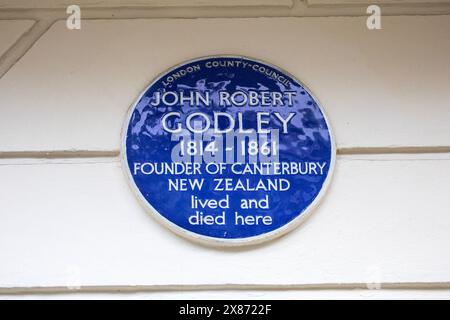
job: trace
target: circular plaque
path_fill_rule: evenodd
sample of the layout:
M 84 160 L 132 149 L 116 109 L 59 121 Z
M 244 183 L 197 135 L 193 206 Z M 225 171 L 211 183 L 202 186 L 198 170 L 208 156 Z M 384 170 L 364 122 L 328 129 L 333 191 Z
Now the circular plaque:
M 230 56 L 212 56 L 189 61 L 176 66 L 160 75 L 143 93 L 128 113 L 122 139 L 122 153 L 123 165 L 134 192 L 152 215 L 175 232 L 192 239 L 212 244 L 231 245 L 251 244 L 279 236 L 299 224 L 322 197 L 331 177 L 335 159 L 335 148 L 329 124 L 317 100 L 301 83 L 288 73 L 267 63 L 249 58 Z

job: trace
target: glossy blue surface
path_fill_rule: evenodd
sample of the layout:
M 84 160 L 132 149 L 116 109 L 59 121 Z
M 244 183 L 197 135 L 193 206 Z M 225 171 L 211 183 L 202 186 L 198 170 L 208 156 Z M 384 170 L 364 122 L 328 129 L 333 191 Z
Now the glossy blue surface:
M 303 86 L 289 75 L 265 63 L 245 58 L 223 56 L 225 57 L 210 57 L 183 64 L 165 73 L 148 88 L 131 111 L 124 142 L 126 161 L 132 181 L 148 207 L 153 207 L 156 213 L 183 229 L 199 235 L 221 239 L 241 239 L 264 235 L 284 226 L 303 214 L 319 194 L 330 171 L 334 151 L 329 128 L 317 102 Z M 320 175 L 318 169 L 301 174 L 262 175 L 256 174 L 237 174 L 232 172 L 230 163 L 226 164 L 226 170 L 221 174 L 205 174 L 206 163 L 199 163 L 202 173 L 194 175 L 152 174 L 134 173 L 135 163 L 173 163 L 172 150 L 180 141 L 173 141 L 170 133 L 163 129 L 161 122 L 163 116 L 172 111 L 180 113 L 180 118 L 171 118 L 168 124 L 173 130 L 178 123 L 184 124 L 186 117 L 194 112 L 203 112 L 213 122 L 213 113 L 219 111 L 228 113 L 237 119 L 237 113 L 241 112 L 243 116 L 243 127 L 247 129 L 257 129 L 257 112 L 269 112 L 270 116 L 264 118 L 269 122 L 263 127 L 279 130 L 279 163 L 297 163 L 311 169 L 310 163 L 323 164 L 323 169 Z M 262 91 L 283 93 L 293 92 L 293 105 L 289 106 L 285 94 L 283 98 L 284 106 L 226 106 L 220 105 L 219 91 L 236 92 Z M 261 179 L 265 184 L 268 179 L 287 179 L 291 187 L 286 191 L 222 191 L 214 190 L 218 178 L 231 178 L 234 184 L 239 178 L 245 184 L 256 185 Z M 192 207 L 192 195 L 204 200 L 211 199 L 223 199 L 227 194 L 229 198 L 229 208 L 206 208 L 201 210 L 205 215 L 220 216 L 225 210 L 226 224 L 199 225 L 190 223 L 189 219 L 196 212 Z M 157 106 L 151 105 L 158 101 L 156 93 L 171 92 L 208 92 L 210 105 L 181 103 L 171 107 L 161 102 Z M 182 179 L 203 179 L 203 189 L 183 191 L 169 190 L 169 179 Z M 271 224 L 244 224 L 236 223 L 236 211 L 241 216 L 269 216 Z M 268 194 L 269 208 L 242 209 L 242 199 L 265 199 Z M 291 111 L 296 114 L 289 123 L 288 133 L 282 133 L 283 127 L 275 112 L 286 119 Z M 219 128 L 225 128 L 230 124 L 222 119 Z M 238 152 L 236 147 L 231 152 Z

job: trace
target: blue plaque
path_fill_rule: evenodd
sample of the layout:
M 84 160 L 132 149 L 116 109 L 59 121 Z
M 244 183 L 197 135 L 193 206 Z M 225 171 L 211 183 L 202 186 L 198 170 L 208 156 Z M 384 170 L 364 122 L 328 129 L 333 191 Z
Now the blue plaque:
M 176 66 L 159 76 L 144 92 L 128 113 L 122 140 L 122 153 L 123 165 L 133 190 L 146 208 L 161 222 L 177 233 L 195 240 L 214 244 L 231 245 L 251 244 L 276 237 L 298 225 L 318 202 L 330 181 L 335 159 L 335 148 L 329 124 L 315 97 L 293 75 L 262 61 L 237 56 L 211 56 L 190 61 Z

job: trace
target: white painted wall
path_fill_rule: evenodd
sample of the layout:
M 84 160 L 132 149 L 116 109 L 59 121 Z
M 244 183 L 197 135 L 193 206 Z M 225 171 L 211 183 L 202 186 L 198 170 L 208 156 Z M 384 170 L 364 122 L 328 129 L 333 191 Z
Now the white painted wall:
M 84 20 L 80 31 L 67 31 L 64 21 L 41 20 L 28 32 L 33 22 L 0 19 L 0 70 L 5 72 L 0 81 L 0 298 L 81 298 L 104 297 L 147 298 L 399 298 L 450 298 L 450 89 L 450 16 L 383 16 L 383 30 L 367 31 L 364 17 L 285 18 L 244 18 Z M 120 133 L 126 111 L 141 91 L 157 74 L 182 61 L 205 55 L 222 53 L 244 55 L 268 61 L 289 71 L 306 84 L 320 100 L 333 126 L 339 150 L 335 178 L 324 201 L 304 225 L 278 240 L 248 249 L 213 249 L 200 246 L 175 236 L 146 214 L 129 190 L 118 159 Z
M 384 17 L 382 31 L 368 31 L 364 18 L 282 18 L 224 19 L 101 20 L 85 21 L 81 31 L 69 31 L 62 20 L 54 24 L 13 68 L 0 81 L 3 92 L 0 107 L 17 106 L 0 119 L 0 149 L 6 151 L 118 150 L 120 133 L 126 111 L 143 90 L 157 74 L 180 62 L 200 56 L 223 53 L 255 57 L 272 63 L 290 72 L 309 87 L 323 105 L 335 132 L 338 148 L 420 146 L 445 146 L 449 143 L 450 93 L 448 86 L 450 79 L 450 42 L 447 37 L 450 24 L 449 16 L 430 16 L 426 17 Z M 25 124 L 28 130 L 17 130 Z M 46 130 L 42 130 L 42 123 L 46 123 Z M 435 115 L 430 115 L 430 105 Z
M 9 49 L 13 46 L 18 39 L 27 31 L 31 28 L 34 23 L 33 21 L 25 20 L 0 20 L 0 57 Z

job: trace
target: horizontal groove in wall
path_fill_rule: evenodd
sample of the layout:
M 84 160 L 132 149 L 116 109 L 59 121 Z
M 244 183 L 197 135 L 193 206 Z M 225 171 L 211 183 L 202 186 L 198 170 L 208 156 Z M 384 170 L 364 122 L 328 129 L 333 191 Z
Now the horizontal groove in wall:
M 185 18 L 189 19 L 202 18 L 245 18 L 268 17 L 313 17 L 366 16 L 367 4 L 344 5 L 334 6 L 307 6 L 301 2 L 291 8 L 280 6 L 263 6 L 253 7 L 249 6 L 227 7 L 139 7 L 130 8 L 128 7 L 116 8 L 81 8 L 82 19 L 130 19 L 153 18 Z M 450 4 L 431 4 L 427 5 L 419 4 L 409 4 L 405 5 L 397 4 L 392 4 L 388 5 L 382 4 L 381 6 L 383 16 L 396 15 L 445 15 L 450 14 Z M 65 9 L 0 9 L 0 19 L 52 19 L 57 20 L 62 19 L 66 19 L 68 16 Z
M 121 154 L 119 150 L 101 151 L 77 150 L 71 150 L 69 151 L 32 151 L 10 152 L 0 152 L 0 159 L 57 159 L 80 158 L 106 158 L 117 157 Z M 381 154 L 379 155 L 388 154 L 427 154 L 450 153 L 450 146 L 438 146 L 436 147 L 375 147 L 344 148 L 340 148 L 336 151 L 338 155 L 372 155 Z
M 23 294 L 35 294 L 72 293 L 127 293 L 150 292 L 190 291 L 204 291 L 249 290 L 265 290 L 276 291 L 299 290 L 350 290 L 359 289 L 376 290 L 380 289 L 397 290 L 402 290 L 406 289 L 413 290 L 425 290 L 450 289 L 450 282 L 435 282 L 431 283 L 415 282 L 407 283 L 388 283 L 376 284 L 366 283 L 333 284 L 275 285 L 257 285 L 235 284 L 229 284 L 219 285 L 215 284 L 207 285 L 152 285 L 148 286 L 142 285 L 133 285 L 127 286 L 123 285 L 113 286 L 84 286 L 79 288 L 67 287 L 28 287 L 0 288 L 0 295 Z
M 159 0 L 75 0 L 71 1 L 65 0 L 0 0 L 0 8 L 11 9 L 18 9 L 39 8 L 43 9 L 54 8 L 63 8 L 69 5 L 79 5 L 88 8 L 104 8 L 139 7 L 155 8 L 162 7 L 243 7 L 241 6 L 256 7 L 266 6 L 269 7 L 292 7 L 295 1 L 305 1 L 303 0 L 219 0 L 167 0 L 163 1 Z
M 40 159 L 55 159 L 78 158 L 104 158 L 117 157 L 120 155 L 120 151 L 113 150 L 111 151 L 97 151 L 77 150 L 72 151 L 34 151 L 12 152 L 0 152 L 0 159 L 19 159 L 23 158 Z
M 339 148 L 336 152 L 340 155 L 359 155 L 382 154 L 417 154 L 440 153 L 450 153 L 450 146 L 444 146 L 422 147 L 410 147 L 406 146 L 404 147 L 369 147 L 347 148 Z

